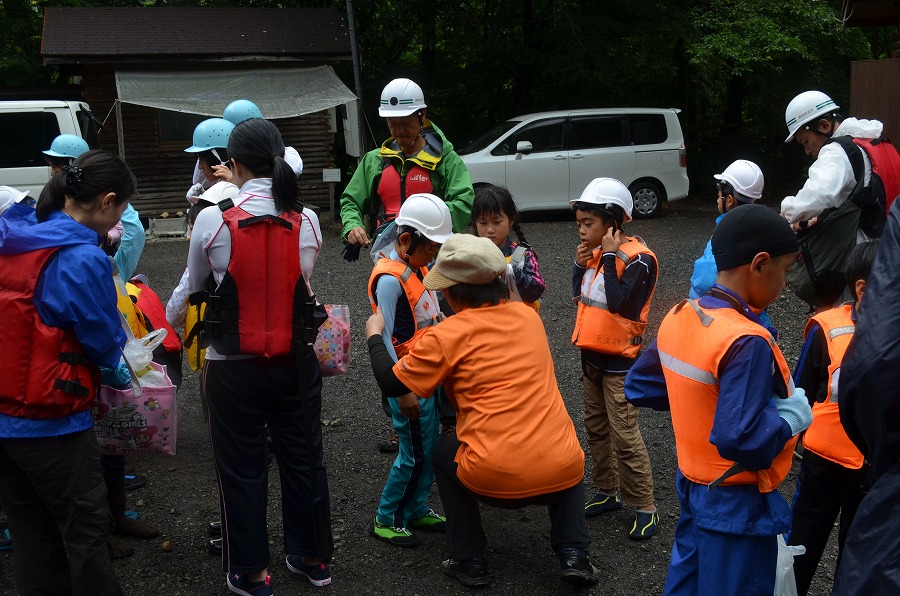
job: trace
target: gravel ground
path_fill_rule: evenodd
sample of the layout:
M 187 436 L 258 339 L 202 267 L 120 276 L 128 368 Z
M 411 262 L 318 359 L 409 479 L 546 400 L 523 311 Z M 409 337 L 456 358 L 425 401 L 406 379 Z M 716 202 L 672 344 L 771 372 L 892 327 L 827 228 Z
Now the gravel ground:
M 323 418 L 336 550 L 332 566 L 334 583 L 318 592 L 349 594 L 461 594 L 469 592 L 439 571 L 443 536 L 426 534 L 419 549 L 398 550 L 368 536 L 366 528 L 374 514 L 392 457 L 379 454 L 375 444 L 387 428 L 365 350 L 363 322 L 370 312 L 364 289 L 372 264 L 364 259 L 350 265 L 341 259 L 337 225 L 324 225 L 325 245 L 314 274 L 314 287 L 322 302 L 350 304 L 353 320 L 353 365 L 349 374 L 324 380 Z M 178 453 L 175 457 L 132 457 L 128 464 L 149 476 L 148 485 L 129 494 L 129 507 L 160 528 L 162 536 L 150 541 L 131 540 L 137 554 L 115 564 L 126 594 L 228 594 L 218 558 L 206 553 L 206 523 L 219 515 L 208 439 L 199 404 L 196 375 L 187 370 L 179 396 Z M 678 510 L 674 481 L 676 460 L 669 414 L 642 410 L 640 424 L 653 463 L 656 500 L 663 521 L 656 537 L 640 544 L 626 538 L 634 512 L 628 508 L 589 520 L 592 560 L 601 570 L 599 584 L 587 593 L 613 595 L 662 593 Z M 576 312 L 570 300 L 572 258 L 578 239 L 570 213 L 528 214 L 522 227 L 537 251 L 548 288 L 541 309 L 554 358 L 559 385 L 585 450 L 588 444 L 583 429 L 579 353 L 569 342 Z M 571 590 L 556 579 L 557 562 L 549 546 L 549 523 L 543 507 L 513 511 L 483 508 L 489 568 L 494 577 L 491 594 L 567 593 Z M 652 340 L 664 313 L 687 294 L 693 260 L 700 255 L 714 225 L 713 201 L 689 199 L 669 206 L 658 219 L 628 224 L 629 234 L 642 236 L 659 257 L 660 276 L 651 314 L 649 335 Z M 155 290 L 166 300 L 182 273 L 188 248 L 187 240 L 149 240 L 137 271 L 147 274 Z M 281 562 L 283 546 L 277 471 L 273 463 L 270 472 L 269 522 L 273 583 L 276 594 L 303 594 L 318 590 L 288 571 Z M 774 323 L 782 330 L 781 347 L 791 365 L 799 354 L 806 307 L 787 290 L 770 309 Z M 837 549 L 832 539 L 811 594 L 829 592 Z M 15 594 L 11 574 L 12 554 L 1 554 L 0 566 L 2 594 Z M 781 487 L 786 497 L 793 495 L 793 473 Z M 431 500 L 437 511 L 442 509 L 435 487 Z M 164 552 L 162 542 L 171 542 L 171 552 Z

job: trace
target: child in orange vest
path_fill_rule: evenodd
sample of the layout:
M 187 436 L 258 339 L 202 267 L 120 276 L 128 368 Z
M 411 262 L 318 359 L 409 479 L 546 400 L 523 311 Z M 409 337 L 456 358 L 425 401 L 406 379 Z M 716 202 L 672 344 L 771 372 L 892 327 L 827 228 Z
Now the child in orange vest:
M 395 220 L 397 231 L 394 248 L 389 257 L 379 259 L 370 276 L 368 292 L 373 311 L 380 307 L 385 321 L 383 340 L 395 361 L 410 351 L 419 339 L 443 318 L 435 292 L 426 289 L 422 280 L 442 244 L 452 233 L 451 214 L 444 201 L 430 193 L 413 194 L 403 203 Z M 398 441 L 398 452 L 381 495 L 378 511 L 368 530 L 372 536 L 397 547 L 416 547 L 420 542 L 407 526 L 433 531 L 444 531 L 446 519 L 430 509 L 427 503 L 433 482 L 432 451 L 439 435 L 439 414 L 433 398 L 429 395 L 418 396 L 411 392 L 399 397 L 386 397 Z
M 539 312 L 540 298 L 546 287 L 545 282 L 540 273 L 536 255 L 527 242 L 519 223 L 519 213 L 512 196 L 506 188 L 492 185 L 487 185 L 477 188 L 472 209 L 472 224 L 476 236 L 488 238 L 498 247 L 511 266 L 517 292 L 521 300 Z M 514 242 L 509 234 L 511 230 L 515 233 L 519 243 Z
M 807 593 L 834 524 L 840 512 L 838 539 L 838 564 L 849 528 L 863 496 L 862 486 L 868 470 L 863 455 L 848 437 L 840 421 L 837 386 L 843 359 L 856 328 L 857 313 L 874 259 L 878 241 L 858 244 L 847 257 L 846 280 L 855 300 L 815 315 L 807 323 L 803 348 L 794 372 L 794 383 L 804 389 L 812 405 L 813 422 L 803 437 L 804 452 L 794 498 L 792 526 L 788 544 L 806 546 L 806 554 L 795 557 L 794 568 L 798 594 L 803 595 Z
M 573 300 L 579 304 L 572 342 L 581 349 L 584 392 L 584 419 L 591 451 L 593 483 L 597 492 L 585 505 L 585 516 L 591 517 L 621 508 L 623 501 L 637 509 L 635 520 L 628 537 L 637 540 L 647 539 L 655 533 L 660 520 L 654 504 L 652 471 L 648 454 L 638 426 L 636 409 L 626 401 L 623 389 L 625 376 L 640 352 L 658 272 L 656 257 L 639 238 L 627 237 L 622 230 L 622 225 L 631 219 L 633 201 L 629 190 L 620 181 L 610 178 L 597 178 L 589 183 L 578 200 L 570 201 L 577 220 L 581 242 L 577 249 L 573 274 Z M 622 498 L 617 494 L 621 486 Z
M 656 339 L 645 351 L 628 374 L 625 385 L 626 396 L 633 405 L 671 411 L 678 463 L 676 481 L 680 510 L 664 595 L 716 595 L 773 594 L 775 584 L 778 536 L 790 528 L 790 508 L 777 489 L 790 470 L 797 435 L 809 426 L 813 416 L 803 390 L 794 388 L 787 364 L 775 341 L 776 330 L 765 326 L 757 314 L 777 298 L 785 286 L 785 278 L 798 253 L 798 242 L 789 225 L 777 213 L 764 206 L 750 204 L 734 208 L 721 220 L 712 237 L 712 248 L 719 273 L 714 287 L 697 301 L 684 301 L 670 311 L 662 322 Z

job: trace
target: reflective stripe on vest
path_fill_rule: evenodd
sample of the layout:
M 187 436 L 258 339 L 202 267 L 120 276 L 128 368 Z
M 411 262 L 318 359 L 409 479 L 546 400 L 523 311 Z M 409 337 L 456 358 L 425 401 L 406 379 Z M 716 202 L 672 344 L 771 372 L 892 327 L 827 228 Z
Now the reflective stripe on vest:
M 368 293 L 373 312 L 377 312 L 377 302 L 375 296 L 375 283 L 380 275 L 390 275 L 396 278 L 399 282 L 412 311 L 416 329 L 411 337 L 402 343 L 393 338 L 393 346 L 398 358 L 406 354 L 429 328 L 437 324 L 442 319 L 437 298 L 435 292 L 427 290 L 420 279 L 411 268 L 404 263 L 387 258 L 380 259 L 373 269 L 368 284 Z M 420 271 L 422 277 L 428 272 L 424 266 Z
M 656 284 L 656 277 L 653 281 L 654 286 L 640 313 L 640 320 L 634 321 L 610 312 L 607 304 L 603 273 L 602 250 L 598 249 L 587 264 L 582 282 L 575 327 L 573 332 L 572 341 L 577 347 L 607 354 L 635 357 L 639 354 Z M 621 279 L 626 267 L 642 254 L 646 254 L 656 263 L 656 257 L 643 243 L 639 238 L 627 238 L 627 242 L 621 245 L 616 254 L 616 276 Z
M 722 360 L 736 340 L 748 336 L 757 336 L 765 339 L 772 350 L 776 368 L 774 378 L 785 392 L 791 392 L 793 387 L 789 368 L 780 350 L 766 329 L 750 320 L 733 308 L 705 309 L 694 303 L 684 301 L 669 312 L 661 324 L 657 339 L 657 343 L 668 393 L 679 468 L 687 479 L 707 486 L 732 467 L 735 462 L 723 459 L 710 440 L 719 394 L 718 373 Z M 723 485 L 749 484 L 757 486 L 761 492 L 772 492 L 782 482 L 790 470 L 796 437 L 787 442 L 768 470 L 744 471 L 724 480 Z
M 803 437 L 804 447 L 817 455 L 850 469 L 860 469 L 864 462 L 864 457 L 847 435 L 841 423 L 838 404 L 839 399 L 837 388 L 841 364 L 856 328 L 852 318 L 853 303 L 848 303 L 813 316 L 808 323 L 804 334 L 805 340 L 815 324 L 820 326 L 826 338 L 826 347 L 829 359 L 828 374 L 828 390 L 826 400 L 821 403 L 815 403 L 812 408 L 813 421 Z

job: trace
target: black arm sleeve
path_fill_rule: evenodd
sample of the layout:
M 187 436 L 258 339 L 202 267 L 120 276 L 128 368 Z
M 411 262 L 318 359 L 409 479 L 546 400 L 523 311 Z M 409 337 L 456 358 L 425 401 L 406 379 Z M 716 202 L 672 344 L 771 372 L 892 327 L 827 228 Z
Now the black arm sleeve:
M 656 262 L 645 254 L 640 254 L 625 270 L 620 280 L 616 268 L 616 257 L 614 253 L 603 253 L 604 283 L 609 311 L 631 320 L 639 320 L 641 312 L 655 286 L 656 272 Z
M 388 352 L 380 335 L 373 335 L 368 338 L 367 342 L 373 374 L 382 392 L 389 397 L 398 397 L 410 393 L 410 389 L 400 382 L 393 372 L 394 361 Z
M 830 361 L 824 332 L 821 327 L 817 327 L 804 349 L 798 362 L 798 369 L 794 377 L 795 384 L 804 389 L 811 406 L 816 402 L 824 402 L 827 398 L 829 387 L 829 378 L 828 369 L 830 365 Z

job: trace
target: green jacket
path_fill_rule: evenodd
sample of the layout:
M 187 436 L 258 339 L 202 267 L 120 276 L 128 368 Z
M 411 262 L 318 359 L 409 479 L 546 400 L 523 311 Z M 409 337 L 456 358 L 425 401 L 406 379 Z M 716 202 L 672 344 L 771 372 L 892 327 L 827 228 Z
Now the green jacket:
M 463 162 L 439 128 L 426 119 L 422 134 L 426 140 L 426 146 L 416 157 L 406 158 L 392 137 L 385 141 L 381 148 L 366 153 L 341 196 L 340 205 L 343 240 L 352 229 L 364 225 L 363 216 L 372 212 L 374 206 L 378 204 L 377 189 L 381 178 L 383 162 L 387 159 L 402 175 L 413 165 L 418 165 L 431 171 L 431 179 L 434 186 L 434 194 L 446 201 L 452 217 L 453 231 L 459 233 L 469 225 L 474 193 L 469 173 Z

